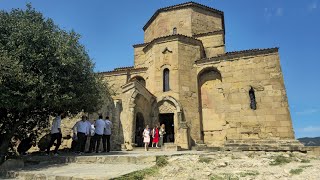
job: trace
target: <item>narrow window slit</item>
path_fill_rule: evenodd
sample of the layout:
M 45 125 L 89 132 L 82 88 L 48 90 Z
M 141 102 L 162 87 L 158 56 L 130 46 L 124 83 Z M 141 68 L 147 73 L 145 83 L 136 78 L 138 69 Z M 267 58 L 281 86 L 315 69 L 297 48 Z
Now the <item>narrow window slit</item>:
M 170 90 L 169 81 L 169 69 L 165 68 L 167 69 L 164 69 L 163 74 L 163 91 L 165 92 Z
M 251 87 L 249 91 L 250 103 L 250 108 L 254 110 L 256 110 L 256 101 L 254 89 Z
M 173 29 L 173 35 L 177 34 L 177 28 L 175 26 Z

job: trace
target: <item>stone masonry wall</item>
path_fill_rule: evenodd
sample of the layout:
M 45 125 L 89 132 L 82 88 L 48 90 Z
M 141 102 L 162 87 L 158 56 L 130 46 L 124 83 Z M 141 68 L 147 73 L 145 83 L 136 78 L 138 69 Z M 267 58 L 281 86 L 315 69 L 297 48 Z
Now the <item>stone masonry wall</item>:
M 174 11 L 162 12 L 158 15 L 145 31 L 144 38 L 144 42 L 149 42 L 156 38 L 173 34 L 173 28 L 177 27 L 177 33 L 186 35 L 191 36 L 191 9 L 181 9 Z
M 198 34 L 210 32 L 223 29 L 223 24 L 221 15 L 198 8 L 192 8 L 193 10 L 191 19 L 192 33 L 193 34 Z
M 222 83 L 220 92 L 225 98 L 219 104 L 218 113 L 222 113 L 227 124 L 221 129 L 227 129 L 226 139 L 293 139 L 294 137 L 285 88 L 280 66 L 278 52 L 269 54 L 243 57 L 236 59 L 218 62 L 214 62 L 198 65 L 198 72 L 207 67 L 215 67 L 220 71 L 222 78 Z M 257 105 L 257 109 L 255 110 L 250 109 L 250 104 L 249 91 L 252 86 L 254 88 Z M 214 123 L 215 119 L 212 119 L 212 123 Z
M 157 97 L 164 95 L 169 95 L 175 98 L 178 98 L 179 85 L 178 76 L 178 61 L 175 60 L 178 59 L 178 41 L 171 41 L 169 42 L 155 44 L 151 49 L 146 52 L 146 64 L 149 64 L 147 72 L 149 79 L 147 82 L 147 89 L 153 94 Z M 170 87 L 170 91 L 166 92 L 163 92 L 163 72 L 165 68 L 169 69 L 170 76 L 169 77 Z M 167 48 L 169 51 L 162 53 Z
M 145 53 L 143 51 L 144 46 L 142 47 L 135 47 L 134 50 L 134 67 L 137 68 L 142 67 L 146 67 L 145 64 Z
M 200 124 L 198 104 L 197 83 L 196 70 L 193 66 L 195 60 L 200 58 L 201 51 L 200 47 L 180 42 L 179 45 L 179 54 L 178 58 L 179 66 L 178 65 L 179 72 L 179 99 L 181 104 L 183 108 L 184 117 L 190 129 L 190 133 L 192 141 L 192 145 L 200 140 Z
M 209 35 L 200 37 L 197 37 L 197 39 L 201 40 L 203 44 L 205 51 L 207 59 L 208 58 L 214 57 L 218 55 L 224 54 L 225 52 L 224 35 L 222 34 L 217 34 L 213 35 Z

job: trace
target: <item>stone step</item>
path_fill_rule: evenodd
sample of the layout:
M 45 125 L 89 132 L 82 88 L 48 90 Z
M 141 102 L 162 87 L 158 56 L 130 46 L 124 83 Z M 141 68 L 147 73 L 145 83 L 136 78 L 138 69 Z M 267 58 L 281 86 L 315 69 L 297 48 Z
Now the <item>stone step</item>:
M 155 152 L 159 151 L 162 151 L 162 148 L 160 147 L 158 148 L 154 147 L 150 147 L 149 146 L 148 151 L 157 151 Z M 145 148 L 143 147 L 133 147 L 133 151 L 145 151 Z
M 162 149 L 164 150 L 162 151 L 181 151 L 182 150 L 181 147 L 173 143 L 164 143 L 164 145 Z
M 80 164 L 84 163 L 89 164 L 120 164 L 124 163 L 129 164 L 136 164 L 153 163 L 157 160 L 155 156 L 149 156 L 133 155 L 127 156 L 129 155 L 119 155 L 119 152 L 116 153 L 118 154 L 113 156 L 111 152 L 110 155 L 89 154 L 85 154 L 80 156 L 70 155 L 62 155 L 57 157 L 47 156 L 32 156 L 24 157 L 24 161 L 28 164 L 32 166 L 32 165 L 45 164 L 58 164 L 75 163 Z
M 70 163 L 70 164 L 51 166 L 39 166 L 28 169 L 21 170 L 17 171 L 9 171 L 7 174 L 7 178 L 12 178 L 28 180 L 38 179 L 39 180 L 58 180 L 56 179 L 62 180 L 66 179 L 71 180 L 71 179 L 84 180 L 89 180 L 96 179 L 98 180 L 115 178 L 125 174 L 151 167 L 155 163 L 139 164 L 140 165 L 134 164 L 94 164 L 96 165 L 88 164 L 80 164 Z
M 227 140 L 225 144 L 225 150 L 233 150 L 252 151 L 304 151 L 304 146 L 299 141 L 295 140 Z

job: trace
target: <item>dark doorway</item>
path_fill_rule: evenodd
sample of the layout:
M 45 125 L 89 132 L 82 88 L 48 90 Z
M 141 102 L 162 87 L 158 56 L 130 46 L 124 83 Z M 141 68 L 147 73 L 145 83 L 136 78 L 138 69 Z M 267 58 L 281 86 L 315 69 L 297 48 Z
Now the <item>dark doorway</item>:
M 164 143 L 169 142 L 174 142 L 174 113 L 166 113 L 162 114 L 159 114 L 159 121 L 160 125 L 165 124 L 165 128 L 166 134 L 164 136 Z
M 145 127 L 144 122 L 144 118 L 142 113 L 138 112 L 136 115 L 136 119 L 135 136 L 135 143 L 137 147 L 142 147 L 143 145 L 143 136 L 142 138 L 143 131 Z

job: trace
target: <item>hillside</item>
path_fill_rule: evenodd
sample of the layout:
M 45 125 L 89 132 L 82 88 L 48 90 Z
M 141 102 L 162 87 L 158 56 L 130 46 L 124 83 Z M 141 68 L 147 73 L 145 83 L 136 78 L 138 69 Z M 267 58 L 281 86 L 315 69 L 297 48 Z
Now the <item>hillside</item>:
M 320 137 L 316 137 L 312 138 L 308 137 L 303 137 L 305 138 L 300 138 L 296 139 L 298 140 L 306 146 L 320 146 Z

